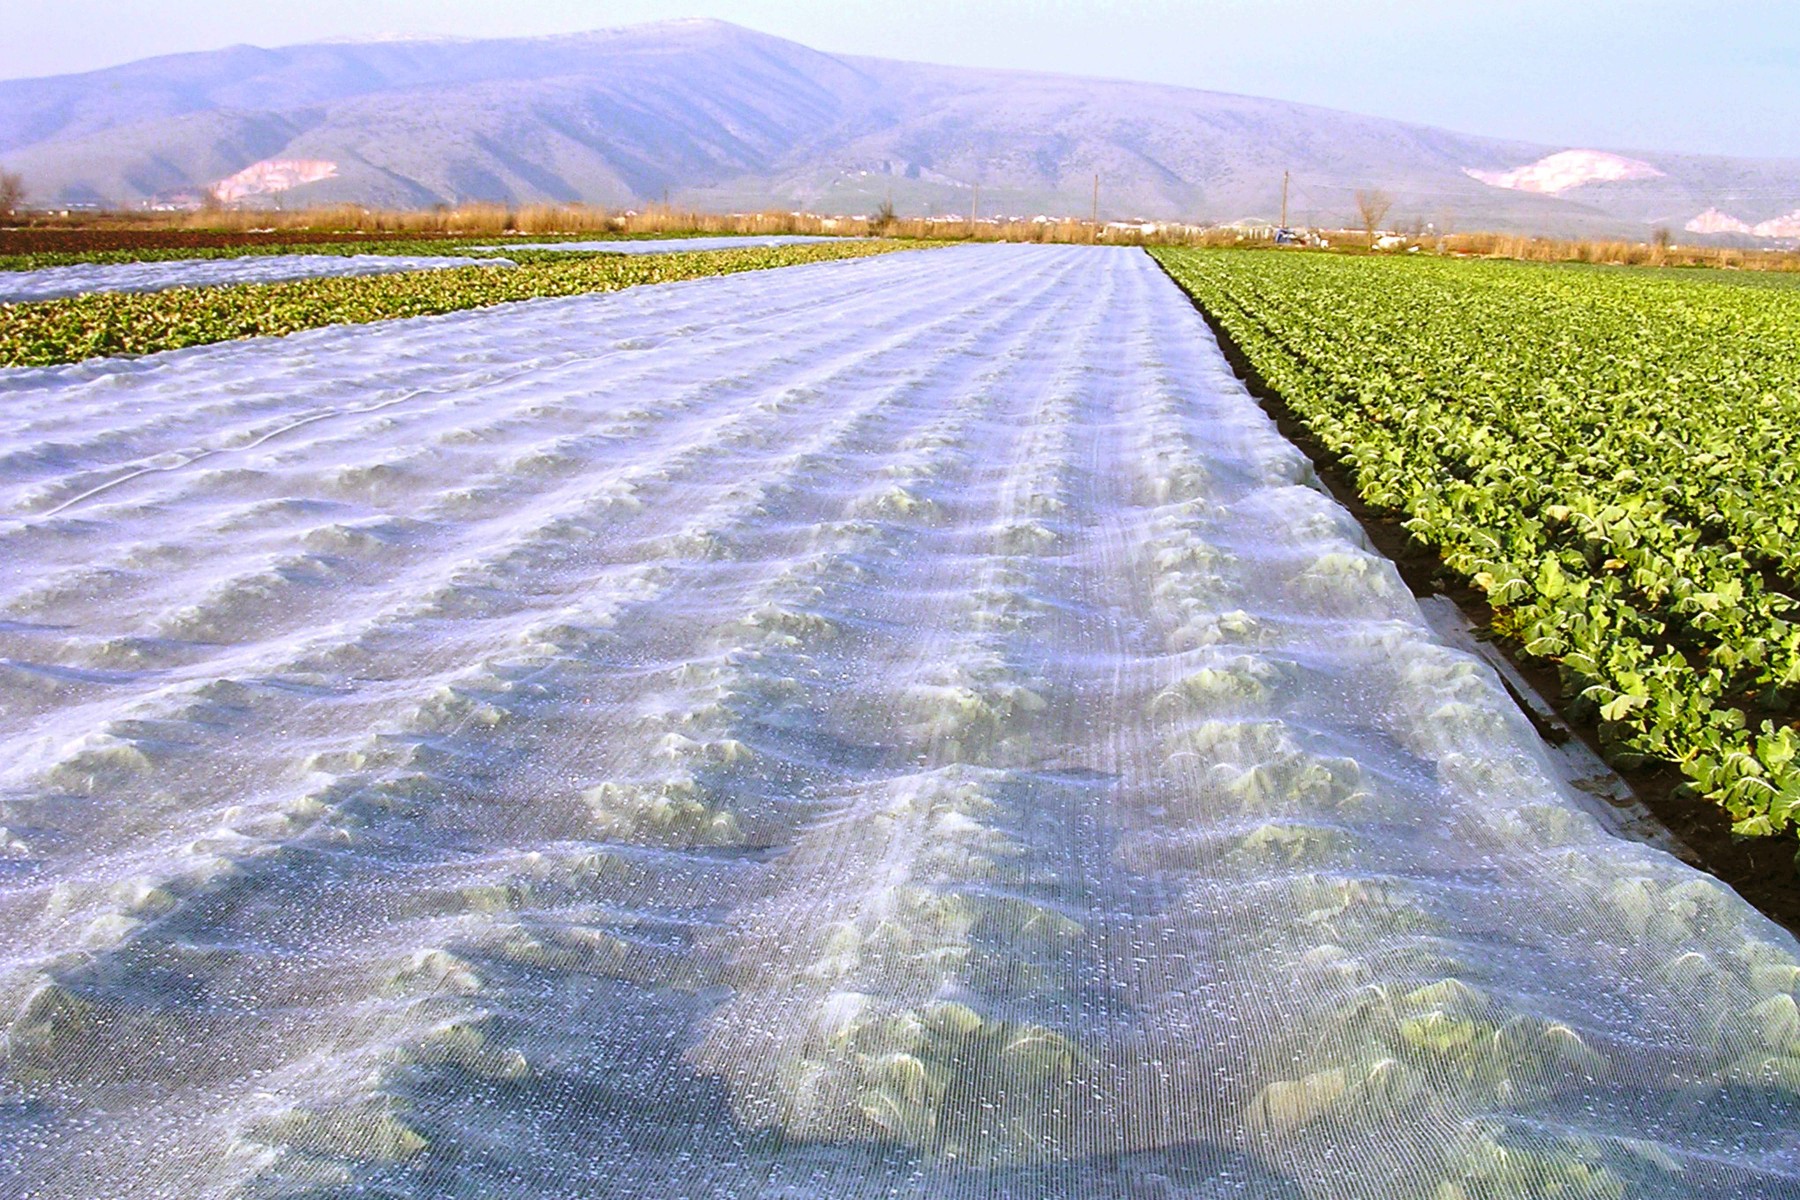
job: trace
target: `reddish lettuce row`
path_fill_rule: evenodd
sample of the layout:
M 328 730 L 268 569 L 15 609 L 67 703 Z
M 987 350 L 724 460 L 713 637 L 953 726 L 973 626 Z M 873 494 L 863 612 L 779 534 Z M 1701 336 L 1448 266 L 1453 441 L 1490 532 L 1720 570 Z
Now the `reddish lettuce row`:
M 858 241 L 654 255 L 531 255 L 515 267 L 485 265 L 375 276 L 327 278 L 229 287 L 172 289 L 148 294 L 109 293 L 0 306 L 0 367 L 49 365 L 105 355 L 135 355 L 247 337 L 278 335 L 329 325 L 443 313 L 518 300 L 608 291 L 638 285 L 877 254 L 919 244 Z
M 1800 824 L 1800 742 L 1793 723 L 1800 696 L 1800 616 L 1790 590 L 1800 571 L 1800 466 L 1787 452 L 1800 407 L 1800 289 L 1741 285 L 1714 274 L 1631 273 L 1500 263 L 1159 249 L 1158 259 L 1220 325 L 1319 438 L 1350 467 L 1367 502 L 1408 517 L 1408 528 L 1493 601 L 1500 626 L 1531 655 L 1558 664 L 1566 690 L 1620 760 L 1677 764 L 1694 790 L 1724 806 L 1741 834 L 1774 834 Z

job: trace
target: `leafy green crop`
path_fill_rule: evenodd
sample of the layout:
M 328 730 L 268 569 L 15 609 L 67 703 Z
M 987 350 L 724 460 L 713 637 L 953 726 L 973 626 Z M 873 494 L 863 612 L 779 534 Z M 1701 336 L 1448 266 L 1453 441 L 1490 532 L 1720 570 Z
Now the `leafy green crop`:
M 32 270 L 59 266 L 295 255 L 353 256 L 358 255 L 509 255 L 508 241 L 531 245 L 571 241 L 635 241 L 696 236 L 682 233 L 616 234 L 560 233 L 556 234 L 462 235 L 443 237 L 375 237 L 330 241 L 269 241 L 208 246 L 140 246 L 129 248 L 74 250 L 38 250 L 0 255 L 0 271 Z
M 524 258 L 517 267 L 484 265 L 372 276 L 327 278 L 225 287 L 180 288 L 151 293 L 105 293 L 0 306 L 0 366 L 49 365 L 103 355 L 141 354 L 246 337 L 285 334 L 322 326 L 442 313 L 517 300 L 615 290 L 631 286 L 869 255 L 916 247 L 921 243 L 849 241 L 652 255 L 545 253 Z
M 1369 504 L 1408 516 L 1407 528 L 1490 598 L 1497 624 L 1532 656 L 1558 664 L 1565 689 L 1620 761 L 1676 763 L 1694 790 L 1726 807 L 1741 834 L 1772 834 L 1800 824 L 1800 739 L 1794 719 L 1800 692 L 1800 608 L 1790 592 L 1800 576 L 1800 462 L 1789 451 L 1800 420 L 1800 291 L 1706 275 L 1547 267 L 1528 264 L 1164 249 L 1151 252 L 1229 335 L 1328 449 L 1344 461 Z

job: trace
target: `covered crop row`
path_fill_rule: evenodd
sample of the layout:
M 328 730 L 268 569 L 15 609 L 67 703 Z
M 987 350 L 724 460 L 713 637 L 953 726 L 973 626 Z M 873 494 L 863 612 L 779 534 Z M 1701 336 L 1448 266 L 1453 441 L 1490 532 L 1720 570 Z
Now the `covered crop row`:
M 71 230 L 68 238 L 27 240 L 18 235 L 30 231 L 11 231 L 12 237 L 0 232 L 0 271 L 22 271 L 64 266 L 224 259 L 302 254 L 336 256 L 380 254 L 423 255 L 465 253 L 475 248 L 492 248 L 497 240 L 492 234 L 451 237 L 372 237 L 342 234 L 329 240 L 295 233 L 280 237 L 243 240 L 243 236 L 195 234 L 193 240 L 96 232 Z M 533 243 L 555 242 L 577 237 L 592 241 L 592 235 L 551 234 L 530 236 Z M 82 231 L 93 234 L 87 238 L 74 236 Z
M 104 355 L 140 354 L 247 337 L 286 334 L 329 325 L 444 313 L 510 301 L 608 291 L 631 286 L 882 253 L 914 245 L 889 242 L 859 241 L 633 257 L 603 254 L 575 257 L 547 252 L 528 256 L 515 270 L 486 265 L 369 277 L 329 278 L 223 288 L 180 288 L 149 294 L 104 293 L 36 303 L 0 306 L 0 366 L 48 365 Z
M 340 255 L 294 254 L 144 262 L 100 263 L 0 272 L 0 304 L 33 303 L 108 292 L 157 292 L 183 287 L 218 287 L 325 277 L 402 273 L 410 271 L 462 268 L 475 261 L 470 255 L 414 256 L 395 254 Z M 485 260 L 513 266 L 510 260 L 482 256 Z
M 1232 337 L 1259 373 L 1350 468 L 1365 501 L 1408 516 L 1407 528 L 1489 597 L 1503 631 L 1531 656 L 1555 662 L 1579 715 L 1596 718 L 1603 739 L 1621 759 L 1676 763 L 1694 790 L 1726 807 L 1741 834 L 1771 834 L 1792 828 L 1800 811 L 1800 740 L 1793 723 L 1800 673 L 1800 622 L 1791 590 L 1800 573 L 1800 468 L 1788 453 L 1800 408 L 1800 289 L 1742 285 L 1723 277 L 1620 273 L 1511 264 L 1160 250 L 1157 259 Z

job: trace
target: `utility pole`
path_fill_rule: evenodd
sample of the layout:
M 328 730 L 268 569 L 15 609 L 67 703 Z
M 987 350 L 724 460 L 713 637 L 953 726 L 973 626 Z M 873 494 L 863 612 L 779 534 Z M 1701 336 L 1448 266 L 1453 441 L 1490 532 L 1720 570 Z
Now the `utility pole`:
M 1281 208 L 1280 228 L 1284 229 L 1288 227 L 1289 172 L 1284 170 L 1283 178 Z
M 979 198 L 979 186 L 978 182 L 972 185 L 973 189 L 969 227 L 969 235 L 972 240 L 975 235 Z
M 1100 180 L 1100 176 L 1097 172 L 1094 176 L 1091 216 L 1091 222 L 1097 232 L 1099 227 L 1098 214 L 1098 204 Z

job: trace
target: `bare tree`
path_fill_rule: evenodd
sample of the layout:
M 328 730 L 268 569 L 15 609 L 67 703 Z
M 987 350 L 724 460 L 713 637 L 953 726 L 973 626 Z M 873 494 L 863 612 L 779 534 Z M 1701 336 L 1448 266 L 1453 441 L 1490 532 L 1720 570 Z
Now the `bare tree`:
M 1673 244 L 1673 233 L 1667 226 L 1657 226 L 1653 232 L 1649 262 L 1656 266 L 1662 266 L 1667 263 Z
M 25 190 L 23 178 L 19 173 L 0 169 L 0 213 L 10 217 L 15 215 L 24 202 Z
M 1369 246 L 1373 246 L 1376 232 L 1392 206 L 1392 197 L 1380 189 L 1368 190 L 1359 189 L 1355 193 L 1355 200 L 1362 224 L 1366 232 Z
M 868 220 L 870 232 L 886 235 L 891 234 L 897 221 L 897 216 L 891 195 L 877 207 L 875 212 Z

